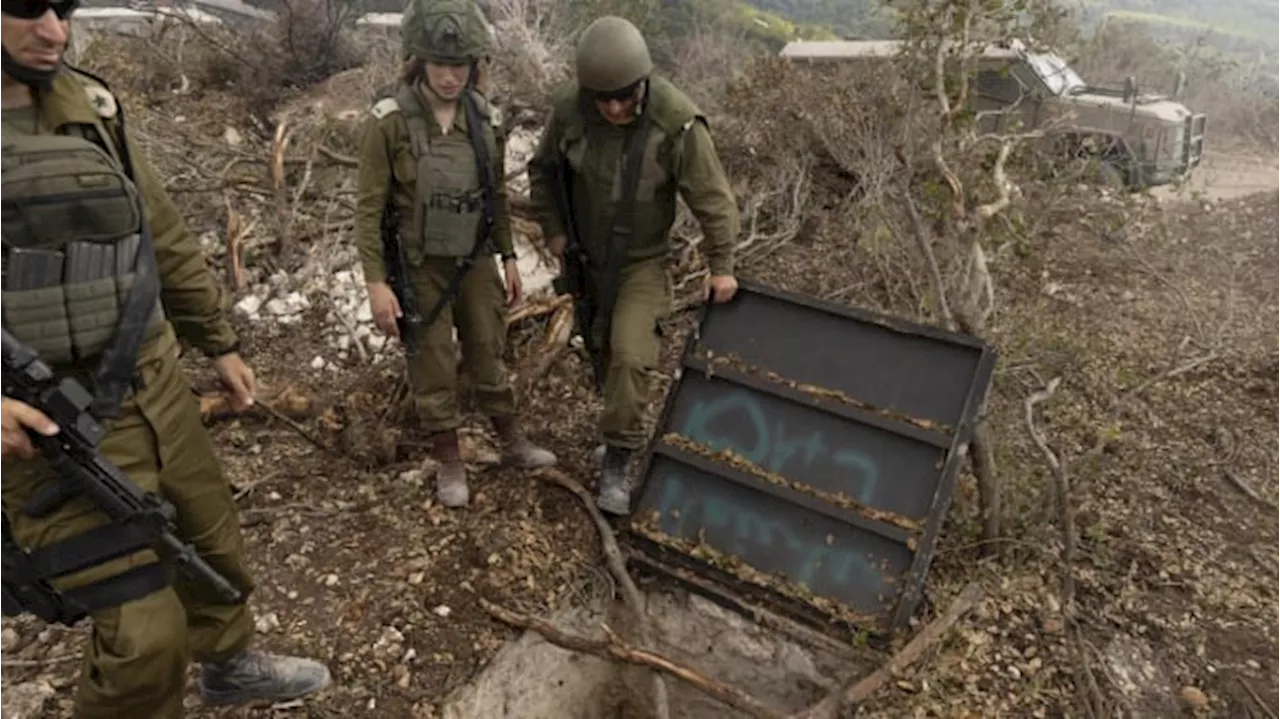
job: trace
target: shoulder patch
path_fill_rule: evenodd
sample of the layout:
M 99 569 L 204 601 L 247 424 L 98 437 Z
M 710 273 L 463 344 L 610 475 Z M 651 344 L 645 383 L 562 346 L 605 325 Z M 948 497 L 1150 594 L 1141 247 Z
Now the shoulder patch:
M 380 120 L 393 113 L 400 111 L 400 106 L 395 97 L 388 97 L 380 100 L 372 106 L 371 111 L 375 118 Z
M 88 101 L 98 116 L 104 119 L 110 119 L 116 116 L 118 112 L 118 104 L 113 94 L 105 88 L 95 84 L 85 84 L 84 87 Z

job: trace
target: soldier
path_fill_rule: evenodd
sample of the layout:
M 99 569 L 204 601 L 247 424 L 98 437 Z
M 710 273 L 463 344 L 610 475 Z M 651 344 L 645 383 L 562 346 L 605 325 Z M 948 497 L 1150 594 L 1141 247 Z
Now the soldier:
M 605 444 L 597 504 L 603 511 L 623 515 L 629 513 L 628 463 L 632 453 L 646 443 L 642 419 L 648 396 L 648 372 L 656 366 L 660 345 L 658 321 L 669 312 L 673 298 L 666 266 L 677 195 L 683 197 L 705 233 L 701 248 L 709 269 L 703 296 L 727 303 L 738 289 L 733 266 L 733 246 L 739 230 L 738 207 L 719 160 L 704 116 L 691 100 L 667 80 L 651 74 L 653 66 L 645 40 L 637 28 L 622 17 L 600 17 L 584 30 L 576 49 L 576 81 L 554 93 L 550 119 L 530 165 L 531 197 L 550 251 L 559 258 L 565 274 L 566 229 L 574 233 L 577 252 L 585 254 L 585 306 L 593 317 L 579 329 L 593 352 L 605 409 L 599 425 Z
M 491 36 L 473 0 L 417 0 L 407 11 L 401 30 L 407 62 L 397 90 L 374 104 L 363 134 L 357 196 L 356 237 L 375 323 L 384 332 L 404 342 L 419 425 L 432 434 L 433 455 L 439 463 L 436 480 L 437 499 L 450 508 L 468 504 L 467 472 L 460 456 L 456 350 L 452 335 L 455 325 L 479 409 L 490 418 L 497 433 L 504 463 L 524 467 L 552 466 L 556 456 L 528 440 L 519 427 L 514 393 L 503 358 L 506 335 L 506 307 L 520 300 L 522 287 L 512 243 L 505 180 L 505 140 L 500 111 L 473 87 L 478 64 L 490 52 Z M 408 283 L 388 282 L 389 265 L 401 264 Z M 386 211 L 399 218 L 391 228 L 384 221 Z M 501 253 L 502 274 L 491 257 Z M 403 306 L 407 296 L 418 306 Z
M 178 364 L 179 337 L 206 353 L 240 410 L 252 404 L 256 382 L 224 313 L 223 296 L 203 256 L 151 166 L 126 131 L 123 111 L 103 81 L 62 64 L 75 0 L 3 0 L 3 39 L 3 326 L 62 375 L 75 377 L 95 394 L 94 412 L 108 429 L 100 448 L 141 489 L 160 493 L 177 508 L 178 533 L 246 598 L 253 588 L 231 492 L 202 423 L 193 393 Z M 7 533 L 28 552 L 40 552 L 53 568 L 82 567 L 51 582 L 56 590 L 86 605 L 93 625 L 75 698 L 74 717 L 181 717 L 188 660 L 202 663 L 198 686 L 206 703 L 223 704 L 259 699 L 286 700 L 322 690 L 331 678 L 325 666 L 311 660 L 269 654 L 251 647 L 255 625 L 247 604 L 220 602 L 207 585 L 171 578 L 155 552 L 116 530 L 86 497 L 75 496 L 45 517 L 27 516 L 23 504 L 56 480 L 50 463 L 35 453 L 28 432 L 52 435 L 61 430 L 36 409 L 7 397 L 3 399 L 3 502 Z M 106 562 L 86 562 L 85 553 L 100 556 L 111 546 L 123 549 Z

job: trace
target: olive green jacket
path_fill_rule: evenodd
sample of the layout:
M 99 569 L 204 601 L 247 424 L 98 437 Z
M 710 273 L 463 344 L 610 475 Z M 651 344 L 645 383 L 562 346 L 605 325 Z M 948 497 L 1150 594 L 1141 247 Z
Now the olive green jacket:
M 384 282 L 387 274 L 382 252 L 380 225 L 388 197 L 399 215 L 402 227 L 412 218 L 416 195 L 417 160 L 414 156 L 412 139 L 402 111 L 392 98 L 385 98 L 372 106 L 362 131 L 355 215 L 355 241 L 366 282 Z M 497 186 L 495 190 L 495 215 L 490 240 L 504 258 L 514 257 L 506 182 L 506 135 L 495 127 L 494 136 L 496 151 L 492 160 Z M 480 93 L 472 92 L 482 116 L 490 119 L 496 111 Z M 455 115 L 452 132 L 468 133 L 466 114 L 460 106 Z M 430 138 L 439 137 L 443 132 L 428 108 L 424 113 Z M 426 109 L 426 100 L 415 87 L 415 94 Z
M 138 365 L 150 362 L 172 350 L 175 335 L 210 356 L 217 356 L 238 347 L 238 338 L 227 317 L 227 295 L 207 264 L 201 247 L 191 234 L 156 173 L 133 138 L 126 138 L 137 186 L 145 204 L 161 286 L 160 298 L 167 318 L 166 330 L 141 348 Z M 69 69 L 62 69 L 54 78 L 51 89 L 39 96 L 40 132 L 105 132 L 104 140 L 109 152 L 119 157 L 116 142 L 122 116 L 116 98 L 96 81 Z
M 682 197 L 700 223 L 704 236 L 700 247 L 712 275 L 732 275 L 734 271 L 734 247 L 741 227 L 737 203 L 720 161 L 704 115 L 684 93 L 663 78 L 653 76 L 642 112 L 649 114 L 652 127 L 644 153 L 634 212 L 634 234 L 628 248 L 628 259 L 633 262 L 664 256 L 670 251 L 670 231 L 676 217 L 677 196 Z M 637 123 L 616 127 L 604 118 L 572 82 L 555 93 L 550 119 L 529 166 L 531 201 L 545 237 L 564 234 L 565 221 L 556 208 L 549 165 L 562 153 L 574 171 L 571 197 L 578 235 L 594 264 L 602 261 L 610 240 L 612 218 L 619 200 L 622 161 L 626 144 Z

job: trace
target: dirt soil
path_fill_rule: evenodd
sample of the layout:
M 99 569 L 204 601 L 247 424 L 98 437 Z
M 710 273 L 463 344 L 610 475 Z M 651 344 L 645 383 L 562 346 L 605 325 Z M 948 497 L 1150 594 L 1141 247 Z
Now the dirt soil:
M 927 585 L 935 611 L 967 581 L 981 579 L 988 598 L 929 657 L 872 697 L 863 717 L 1077 717 L 1077 667 L 1086 664 L 1107 705 L 1132 717 L 1261 717 L 1277 705 L 1277 321 L 1277 191 L 1271 190 L 1230 199 L 1128 203 L 1083 192 L 1066 204 L 1041 209 L 1043 230 L 1026 246 L 1008 248 L 993 262 L 1001 305 L 990 328 L 1001 357 L 987 415 L 1005 485 L 1008 538 L 998 559 L 980 559 L 974 488 L 964 477 Z M 384 417 L 397 380 L 396 363 L 367 367 L 353 356 L 326 369 L 310 369 L 314 356 L 333 353 L 320 339 L 325 310 L 313 307 L 300 324 L 283 327 L 236 318 L 249 358 L 270 394 L 288 387 L 313 399 L 300 425 L 316 443 L 262 411 L 209 423 L 229 480 L 236 487 L 249 560 L 259 584 L 252 600 L 264 648 L 323 658 L 334 671 L 333 688 L 284 712 L 264 704 L 217 711 L 199 706 L 192 689 L 190 717 L 431 717 L 450 692 L 469 681 L 516 632 L 490 619 L 476 603 L 480 596 L 535 615 L 609 594 L 594 529 L 573 496 L 523 473 L 498 466 L 488 426 L 469 415 L 465 450 L 474 475 L 471 507 L 449 511 L 434 501 L 425 438 Z M 597 410 L 581 359 L 569 353 L 521 397 L 530 435 L 559 454 L 563 470 L 590 485 Z M 31 682 L 54 689 L 42 717 L 67 717 L 84 627 L 65 631 L 22 618 L 4 621 L 4 688 Z M 830 222 L 824 229 L 743 273 L 789 290 L 834 297 L 864 272 L 859 254 Z M 1059 532 L 1045 496 L 1052 478 L 1023 421 L 1023 399 L 1055 376 L 1063 383 L 1036 416 L 1052 450 L 1066 463 L 1079 542 L 1072 566 L 1079 620 L 1064 616 Z M 225 237 L 221 197 L 194 190 L 178 195 L 196 232 Z M 687 312 L 669 321 L 652 406 L 660 404 L 692 316 Z M 547 326 L 546 316 L 513 327 L 510 365 L 520 381 Z M 212 146 L 224 140 L 224 124 L 189 106 L 191 146 Z M 205 363 L 186 360 L 198 390 L 213 389 Z M 180 112 L 160 101 L 143 127 Z M 1128 217 L 1119 233 L 1106 218 Z

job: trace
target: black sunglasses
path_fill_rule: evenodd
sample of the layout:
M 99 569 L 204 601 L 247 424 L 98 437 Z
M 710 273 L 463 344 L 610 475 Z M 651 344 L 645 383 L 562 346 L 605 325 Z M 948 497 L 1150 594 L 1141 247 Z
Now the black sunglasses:
M 634 97 L 639 86 L 643 79 L 620 89 L 611 91 L 596 91 L 592 93 L 593 99 L 598 102 L 621 101 L 625 101 Z
M 24 20 L 33 20 L 40 19 L 51 9 L 59 19 L 67 19 L 80 4 L 80 0 L 3 0 L 0 4 L 0 11 L 5 15 Z

